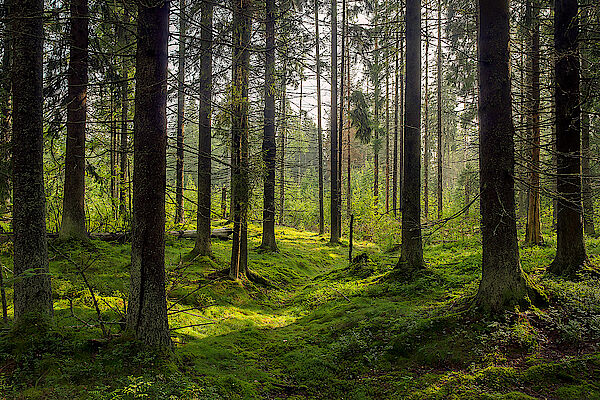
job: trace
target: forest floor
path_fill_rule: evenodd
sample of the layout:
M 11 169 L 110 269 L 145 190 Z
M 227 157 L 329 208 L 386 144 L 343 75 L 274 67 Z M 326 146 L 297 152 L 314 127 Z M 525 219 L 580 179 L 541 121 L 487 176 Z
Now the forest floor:
M 545 246 L 521 248 L 522 266 L 550 298 L 549 307 L 509 311 L 498 321 L 479 316 L 469 308 L 480 278 L 481 244 L 472 220 L 445 227 L 426 241 L 427 270 L 408 282 L 388 278 L 399 253 L 364 242 L 355 243 L 355 255 L 365 254 L 360 262 L 349 264 L 347 241 L 335 247 L 316 234 L 287 228 L 277 228 L 278 254 L 259 253 L 260 227 L 252 226 L 249 233 L 250 269 L 269 280 L 273 286 L 231 281 L 214 272 L 227 268 L 231 242 L 213 241 L 214 258 L 185 259 L 194 241 L 168 239 L 167 255 L 169 310 L 175 343 L 175 353 L 167 356 L 146 351 L 120 334 L 128 283 L 129 245 L 94 242 L 84 246 L 73 243 L 50 242 L 56 325 L 40 333 L 43 323 L 35 320 L 17 330 L 4 328 L 0 337 L 0 399 L 405 399 L 600 399 L 600 281 L 593 269 L 574 284 L 544 274 L 554 254 L 555 238 L 548 237 Z M 588 250 L 593 265 L 600 261 L 600 240 L 588 239 Z M 85 275 L 97 299 L 106 335 L 102 333 L 92 297 L 81 276 Z M 4 244 L 0 258 L 11 269 L 11 244 Z

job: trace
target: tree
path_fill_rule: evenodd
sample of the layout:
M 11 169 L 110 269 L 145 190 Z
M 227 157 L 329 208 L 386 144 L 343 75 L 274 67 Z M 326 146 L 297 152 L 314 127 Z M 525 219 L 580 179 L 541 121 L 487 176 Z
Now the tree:
M 404 146 L 403 150 L 404 162 L 404 175 L 402 195 L 403 214 L 401 256 L 397 268 L 416 270 L 424 268 L 420 218 L 421 218 L 420 188 L 421 170 L 420 160 L 421 148 L 420 140 L 421 112 L 421 0 L 407 0 L 406 7 L 406 75 L 404 133 Z
M 323 150 L 322 127 L 322 111 L 321 88 L 321 75 L 320 54 L 319 17 L 319 0 L 315 0 L 314 6 L 315 30 L 315 42 L 316 64 L 317 103 L 318 149 L 318 170 L 319 192 L 319 234 L 324 235 L 324 197 L 323 193 L 324 189 L 323 174 Z
M 13 210 L 14 248 L 14 316 L 17 320 L 30 313 L 51 317 L 53 313 L 52 292 L 49 272 L 45 214 L 45 205 L 43 157 L 43 17 L 44 8 L 42 0 L 23 0 L 9 3 L 9 15 L 12 46 L 12 66 L 11 71 L 13 111 L 12 149 L 13 165 L 13 188 L 14 206 Z
M 438 0 L 437 5 L 438 10 L 437 31 L 438 40 L 437 47 L 437 191 L 438 219 L 441 220 L 443 215 L 443 149 L 442 136 L 443 138 L 442 123 L 442 53 L 441 24 L 442 5 L 440 0 Z
M 136 90 L 134 128 L 133 215 L 133 225 L 130 291 L 127 319 L 127 327 L 135 334 L 136 338 L 148 345 L 159 348 L 171 346 L 167 315 L 165 281 L 165 244 L 164 239 L 165 217 L 166 155 L 167 121 L 166 117 L 169 20 L 169 1 L 154 2 L 138 1 L 136 69 Z
M 579 90 L 579 74 L 580 66 L 578 54 L 578 36 L 579 32 L 577 0 L 555 0 L 554 41 L 556 55 L 555 72 L 556 139 L 557 157 L 557 185 L 558 199 L 557 222 L 557 249 L 555 258 L 548 270 L 555 274 L 565 276 L 574 276 L 586 262 L 587 258 L 583 234 L 583 217 L 581 189 L 580 136 L 580 120 L 581 112 Z
M 234 227 L 231 261 L 229 274 L 231 278 L 238 279 L 247 272 L 247 215 L 249 195 L 249 183 L 248 136 L 249 132 L 248 113 L 249 108 L 248 93 L 248 80 L 250 56 L 249 50 L 251 25 L 250 10 L 250 0 L 233 0 L 233 99 L 232 122 L 232 174 L 231 178 L 232 202 L 232 212 Z
M 70 0 L 70 51 L 68 77 L 67 121 L 67 139 L 65 161 L 65 173 L 62 222 L 60 230 L 60 239 L 74 239 L 87 240 L 87 235 L 84 204 L 85 190 L 85 147 L 87 103 L 89 22 L 88 7 L 88 0 Z
M 263 230 L 261 247 L 270 251 L 277 251 L 277 246 L 275 236 L 275 182 L 276 152 L 275 129 L 275 95 L 274 91 L 275 83 L 275 23 L 276 19 L 275 12 L 275 0 L 266 0 L 266 46 L 265 91 L 264 126 L 263 149 L 263 159 L 266 167 L 264 183 Z
M 587 43 L 590 39 L 589 31 L 584 34 L 584 39 L 580 41 L 581 63 L 581 78 L 584 83 L 582 87 L 581 122 L 582 156 L 581 160 L 583 177 L 582 182 L 583 210 L 584 234 L 591 236 L 596 236 L 594 220 L 594 194 L 592 184 L 592 171 L 590 167 L 590 162 L 593 156 L 590 146 L 590 114 L 592 105 L 590 73 L 589 57 L 591 52 L 588 50 L 589 46 Z M 587 6 L 582 13 L 582 25 L 589 25 L 589 12 Z
M 211 254 L 211 145 L 212 129 L 211 120 L 212 106 L 211 108 L 213 80 L 212 76 L 213 68 L 213 2 L 209 0 L 203 0 L 201 6 L 201 47 L 199 124 L 198 181 L 197 235 L 193 254 L 207 256 Z
M 526 16 L 530 23 L 526 25 L 531 26 L 530 43 L 530 63 L 528 84 L 530 91 L 530 101 L 528 117 L 530 122 L 527 125 L 531 139 L 531 156 L 528 206 L 526 232 L 526 236 L 525 241 L 530 244 L 538 245 L 542 243 L 540 212 L 540 117 L 539 109 L 540 107 L 540 38 L 538 8 L 533 1 L 528 0 L 527 5 Z
M 186 0 L 179 0 L 179 37 L 178 60 L 178 71 L 177 82 L 178 86 L 177 93 L 177 107 L 176 166 L 176 208 L 175 223 L 182 224 L 184 220 L 183 192 L 184 188 L 184 135 L 185 113 L 185 72 L 186 32 L 187 26 L 185 14 Z
M 338 63 L 337 58 L 337 0 L 331 0 L 331 101 L 330 124 L 331 160 L 331 212 L 330 243 L 339 243 L 340 224 L 341 222 L 338 218 L 338 211 L 340 206 L 338 202 L 339 198 L 338 193 L 338 131 L 337 118 L 338 112 L 337 107 L 338 89 L 337 74 L 337 67 Z
M 508 0 L 479 0 L 480 19 L 479 32 L 479 59 L 480 91 L 479 102 L 480 136 L 479 143 L 481 228 L 483 251 L 482 277 L 476 299 L 476 304 L 485 311 L 495 313 L 518 304 L 527 305 L 528 291 L 528 283 L 520 264 L 517 237 L 514 186 L 514 127 L 512 119 L 509 65 L 509 9 Z

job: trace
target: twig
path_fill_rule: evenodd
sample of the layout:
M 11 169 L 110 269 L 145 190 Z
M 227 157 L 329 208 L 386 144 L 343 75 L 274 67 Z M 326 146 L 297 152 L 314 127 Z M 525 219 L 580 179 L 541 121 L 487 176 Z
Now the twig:
M 209 322 L 211 323 L 207 323 L 197 324 L 185 326 L 173 328 L 168 329 L 171 331 L 173 331 L 188 328 L 190 328 L 209 325 L 216 324 L 213 322 Z

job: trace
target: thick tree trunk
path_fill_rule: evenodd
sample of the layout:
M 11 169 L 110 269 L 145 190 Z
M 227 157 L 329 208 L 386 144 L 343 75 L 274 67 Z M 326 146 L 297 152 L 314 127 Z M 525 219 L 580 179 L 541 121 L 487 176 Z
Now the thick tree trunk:
M 185 0 L 179 0 L 179 37 L 178 60 L 178 70 L 177 111 L 177 125 L 176 148 L 176 202 L 175 206 L 176 210 L 175 219 L 175 224 L 182 224 L 184 221 L 184 199 L 183 195 L 184 185 L 184 141 L 185 107 L 185 61 L 186 41 L 185 37 L 186 33 L 186 19 L 184 14 L 185 6 Z
M 276 49 L 275 38 L 275 31 L 276 15 L 275 0 L 266 0 L 266 34 L 265 89 L 264 128 L 264 133 L 262 149 L 266 171 L 264 177 L 263 226 L 263 230 L 261 247 L 269 251 L 277 251 L 277 246 L 275 236 L 275 190 L 276 156 L 275 119 L 275 95 L 274 91 L 275 83 L 275 53 Z
M 331 208 L 330 213 L 331 217 L 330 238 L 330 243 L 339 243 L 340 223 L 338 216 L 339 205 L 338 202 L 339 198 L 338 175 L 338 122 L 337 118 L 338 112 L 337 108 L 338 88 L 337 78 L 338 74 L 337 67 L 338 63 L 337 56 L 337 0 L 331 0 L 331 72 L 331 107 L 330 118 L 331 164 Z
M 443 78 L 442 73 L 442 52 L 441 27 L 441 19 L 442 9 L 441 0 L 438 0 L 437 6 L 438 8 L 437 34 L 438 38 L 437 49 L 437 207 L 437 218 L 441 221 L 443 214 L 443 144 L 442 140 L 443 136 L 442 127 L 442 82 Z
M 538 245 L 542 243 L 540 211 L 540 147 L 541 143 L 540 136 L 540 116 L 539 112 L 540 104 L 540 58 L 539 48 L 540 44 L 539 31 L 539 9 L 533 2 L 527 4 L 530 8 L 531 18 L 531 39 L 530 44 L 531 48 L 530 55 L 531 60 L 530 77 L 527 84 L 530 84 L 530 104 L 528 116 L 530 120 L 528 126 L 531 130 L 531 162 L 530 169 L 528 209 L 525 242 L 531 244 Z
M 557 137 L 557 175 L 558 179 L 557 246 L 556 256 L 549 269 L 554 274 L 565 276 L 574 276 L 587 260 L 583 234 L 583 216 L 581 192 L 580 133 L 579 61 L 578 52 L 578 39 L 579 29 L 577 0 L 555 0 L 555 24 L 554 28 L 556 59 L 555 70 L 556 87 L 555 92 Z
M 421 115 L 421 0 L 406 0 L 406 94 L 404 128 L 404 177 L 402 194 L 403 212 L 401 257 L 396 268 L 412 270 L 416 270 L 424 268 L 421 228 L 421 211 L 420 192 L 421 167 L 420 160 L 421 150 L 420 137 Z
M 342 176 L 343 154 L 343 144 L 344 96 L 345 68 L 345 55 L 347 35 L 347 17 L 346 0 L 342 0 L 342 35 L 341 40 L 342 44 L 341 53 L 340 89 L 339 95 L 340 99 L 339 107 L 338 144 L 338 181 L 337 190 L 338 198 L 337 203 L 338 207 L 337 211 L 338 231 L 338 237 L 342 237 Z
M 211 140 L 212 134 L 211 117 L 212 109 L 211 105 L 212 97 L 213 49 L 213 1 L 203 0 L 201 6 L 201 52 L 199 117 L 198 174 L 197 238 L 195 243 L 194 254 L 205 256 L 211 255 L 211 171 Z
M 70 0 L 70 49 L 68 81 L 67 120 L 67 138 L 65 162 L 65 175 L 63 199 L 63 210 L 60 234 L 60 239 L 72 239 L 87 240 L 84 200 L 85 194 L 85 147 L 87 102 L 88 66 L 89 18 L 87 0 Z
M 520 266 L 517 238 L 514 187 L 514 126 L 512 120 L 509 66 L 509 11 L 508 0 L 479 0 L 480 19 L 479 30 L 479 69 L 480 85 L 479 108 L 480 132 L 480 190 L 481 224 L 483 251 L 482 278 L 476 300 L 477 306 L 487 312 L 495 313 L 518 304 L 527 304 L 528 289 L 527 280 Z
M 250 0 L 233 0 L 233 11 L 233 98 L 232 123 L 232 188 L 233 208 L 232 212 L 234 225 L 232 252 L 230 270 L 230 278 L 239 279 L 247 273 L 247 215 L 249 195 L 249 170 L 248 147 L 249 124 L 248 117 L 249 112 L 248 91 L 248 83 L 250 52 L 249 48 L 251 27 Z
M 316 63 L 317 95 L 317 119 L 318 131 L 317 135 L 318 149 L 318 169 L 319 191 L 319 234 L 323 235 L 325 231 L 324 226 L 324 195 L 323 166 L 323 150 L 322 127 L 322 111 L 321 88 L 321 76 L 320 53 L 319 18 L 319 0 L 315 0 L 314 6 L 315 28 Z
M 136 72 L 136 94 L 134 126 L 133 217 L 133 228 L 130 294 L 128 307 L 127 326 L 139 340 L 152 347 L 165 348 L 171 345 L 167 316 L 165 281 L 165 245 L 164 238 L 165 216 L 166 161 L 167 120 L 166 116 L 169 19 L 169 1 L 155 3 L 150 7 L 146 1 L 138 1 Z
M 36 313 L 51 317 L 53 313 L 52 295 L 49 271 L 45 217 L 45 203 L 43 165 L 43 66 L 43 0 L 22 0 L 18 2 L 12 0 L 10 4 L 9 19 L 13 45 L 11 74 L 13 101 L 13 132 L 12 137 L 14 206 L 13 211 L 14 245 L 14 317 L 18 319 L 29 313 Z

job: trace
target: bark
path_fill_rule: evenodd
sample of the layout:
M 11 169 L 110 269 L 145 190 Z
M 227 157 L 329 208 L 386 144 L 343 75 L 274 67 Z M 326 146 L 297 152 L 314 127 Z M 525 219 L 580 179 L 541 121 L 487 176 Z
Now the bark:
M 315 0 L 314 8 L 315 26 L 316 65 L 317 103 L 317 110 L 318 146 L 318 170 L 319 192 L 319 234 L 323 235 L 325 231 L 324 226 L 324 196 L 323 167 L 323 150 L 322 127 L 322 111 L 321 88 L 321 74 L 320 55 L 319 16 L 319 0 Z
M 424 125 L 423 164 L 423 187 L 424 209 L 424 217 L 426 222 L 429 218 L 429 166 L 430 156 L 429 149 L 430 151 L 429 140 L 429 43 L 428 20 L 427 4 L 425 10 L 425 26 L 424 30 L 425 34 L 425 64 L 424 81 L 425 79 L 424 88 L 424 116 L 423 121 Z
M 279 200 L 280 204 L 279 225 L 283 225 L 284 221 L 285 205 L 285 158 L 287 118 L 287 67 L 285 63 L 284 66 L 282 83 L 281 116 L 280 155 L 280 172 L 279 187 L 280 191 Z
M 400 62 L 399 62 L 401 50 L 398 31 L 400 27 L 397 27 L 395 42 L 395 90 L 394 113 L 394 130 L 393 145 L 392 168 L 392 207 L 394 216 L 398 216 L 398 159 L 399 133 L 400 129 L 399 118 L 400 113 L 399 109 L 401 100 L 399 92 L 399 82 L 401 78 Z
M 129 145 L 128 142 L 129 126 L 128 122 L 129 114 L 129 64 L 127 60 L 127 56 L 122 56 L 122 63 L 121 106 L 121 123 L 120 146 L 120 166 L 119 170 L 120 178 L 120 213 L 123 217 L 127 212 L 129 200 L 129 184 L 128 180 L 129 174 L 128 149 Z M 121 36 L 124 47 L 128 45 L 129 37 L 126 32 L 128 30 L 121 28 Z M 129 24 L 130 20 L 129 15 L 125 9 L 125 22 Z
M 175 206 L 176 210 L 175 221 L 176 224 L 182 224 L 184 221 L 183 189 L 184 191 L 184 135 L 185 113 L 185 61 L 186 41 L 185 37 L 186 33 L 186 21 L 184 13 L 185 7 L 185 0 L 179 0 L 179 36 L 178 59 L 178 75 L 177 79 L 178 83 L 177 96 L 177 123 L 176 146 L 176 202 Z
M 230 270 L 229 274 L 232 279 L 240 279 L 242 275 L 247 275 L 247 217 L 249 194 L 249 176 L 248 141 L 249 129 L 248 116 L 249 110 L 248 95 L 249 53 L 251 23 L 250 6 L 250 0 L 233 0 L 233 84 L 232 137 L 232 173 L 231 182 L 233 205 L 232 211 L 234 226 L 232 252 Z
M 127 326 L 139 340 L 152 347 L 165 348 L 171 345 L 167 316 L 165 281 L 165 244 L 164 239 L 165 213 L 167 117 L 166 119 L 169 18 L 169 2 L 155 2 L 151 5 L 144 1 L 139 1 L 137 23 L 136 84 L 135 116 L 134 121 L 133 225 L 130 295 L 128 307 Z
M 9 20 L 13 46 L 11 75 L 13 99 L 13 126 L 12 141 L 14 206 L 13 211 L 14 245 L 14 319 L 19 319 L 29 313 L 34 313 L 51 317 L 53 313 L 52 295 L 49 271 L 45 217 L 45 205 L 43 159 L 43 0 L 22 0 L 17 3 L 10 1 Z
M 347 17 L 346 0 L 342 0 L 342 36 L 341 41 L 342 45 L 341 52 L 340 90 L 339 93 L 340 100 L 339 107 L 339 124 L 337 128 L 338 130 L 338 166 L 337 170 L 338 174 L 338 189 L 337 193 L 338 197 L 337 204 L 338 237 L 342 237 L 342 175 L 343 153 L 343 140 L 344 92 L 345 64 L 345 55 L 347 35 Z
M 385 208 L 386 214 L 389 213 L 390 201 L 390 157 L 390 116 L 389 109 L 390 97 L 389 74 L 389 51 L 386 55 L 386 70 L 385 74 L 386 78 L 386 97 L 385 101 L 386 107 L 385 106 L 386 118 L 386 137 L 385 160 L 385 171 L 386 193 Z
M 437 49 L 437 207 L 437 217 L 440 221 L 443 215 L 443 147 L 442 136 L 443 138 L 442 123 L 442 53 L 441 28 L 441 19 L 442 9 L 441 0 L 438 0 L 437 6 L 438 8 L 437 33 L 438 38 Z
M 89 25 L 88 0 L 70 0 L 70 51 L 68 77 L 67 121 L 67 137 L 65 161 L 65 175 L 63 199 L 63 210 L 60 234 L 60 239 L 72 239 L 87 240 L 84 200 L 85 194 L 85 149 L 86 127 L 87 101 Z
M 404 128 L 404 177 L 402 194 L 403 212 L 401 257 L 396 268 L 415 270 L 424 268 L 420 217 L 421 213 L 420 192 L 421 167 L 420 160 L 421 148 L 420 137 L 421 115 L 421 0 L 407 0 L 406 7 L 406 94 Z
M 269 251 L 277 251 L 277 246 L 275 236 L 275 190 L 276 156 L 275 119 L 275 95 L 274 91 L 275 83 L 275 31 L 276 15 L 275 0 L 266 0 L 266 28 L 265 95 L 264 122 L 264 134 L 262 147 L 264 164 L 266 169 L 264 179 L 263 231 L 261 247 Z
M 476 300 L 477 306 L 487 312 L 495 313 L 519 304 L 527 305 L 528 287 L 527 280 L 520 266 L 517 238 L 514 186 L 514 126 L 512 120 L 509 66 L 509 11 L 508 0 L 479 0 L 480 19 L 479 28 L 479 64 L 480 94 L 479 98 L 480 142 L 480 190 L 481 224 L 483 252 L 482 278 Z
M 594 211 L 594 195 L 592 185 L 592 172 L 590 166 L 590 161 L 593 156 L 590 146 L 590 100 L 589 63 L 588 59 L 590 55 L 586 45 L 589 34 L 586 34 L 584 40 L 580 43 L 581 59 L 581 76 L 583 81 L 582 90 L 582 110 L 581 117 L 582 151 L 582 173 L 583 177 L 582 182 L 584 234 L 591 236 L 595 236 Z M 582 14 L 582 25 L 589 24 L 588 10 L 585 8 Z
M 540 118 L 539 110 L 540 106 L 540 58 L 539 45 L 540 47 L 538 7 L 533 3 L 527 3 L 531 10 L 531 27 L 530 56 L 531 60 L 530 77 L 528 81 L 530 85 L 530 104 L 528 116 L 530 120 L 528 125 L 531 135 L 531 162 L 529 174 L 529 192 L 527 220 L 525 242 L 531 244 L 538 245 L 542 243 L 540 211 Z
M 211 142 L 212 132 L 211 117 L 212 109 L 211 105 L 212 97 L 213 49 L 213 5 L 212 1 L 203 0 L 201 6 L 201 51 L 199 119 L 198 168 L 198 189 L 197 228 L 197 236 L 193 253 L 205 256 L 211 255 L 211 172 Z
M 555 0 L 555 24 L 554 29 L 556 58 L 555 71 L 555 91 L 557 150 L 557 183 L 558 199 L 557 222 L 557 247 L 556 256 L 549 269 L 554 274 L 573 277 L 587 260 L 583 234 L 583 216 L 581 192 L 580 133 L 580 113 L 578 35 L 579 31 L 577 0 Z
M 375 141 L 374 148 L 374 182 L 373 193 L 375 209 L 378 210 L 379 190 L 379 119 L 380 106 L 379 101 L 381 93 L 380 92 L 379 76 L 377 76 L 374 82 L 374 94 L 375 98 L 374 105 L 374 118 L 376 126 L 374 130 L 374 137 Z M 379 59 L 379 51 L 378 42 L 376 38 L 375 43 L 375 64 L 378 69 Z
M 338 62 L 337 58 L 337 0 L 331 0 L 331 71 L 331 108 L 330 117 L 331 165 L 331 222 L 330 243 L 339 243 L 340 223 L 338 216 L 339 205 L 338 202 L 339 198 L 338 175 L 338 127 L 337 120 L 338 110 L 337 112 L 338 84 L 337 79 L 338 75 L 337 66 Z

